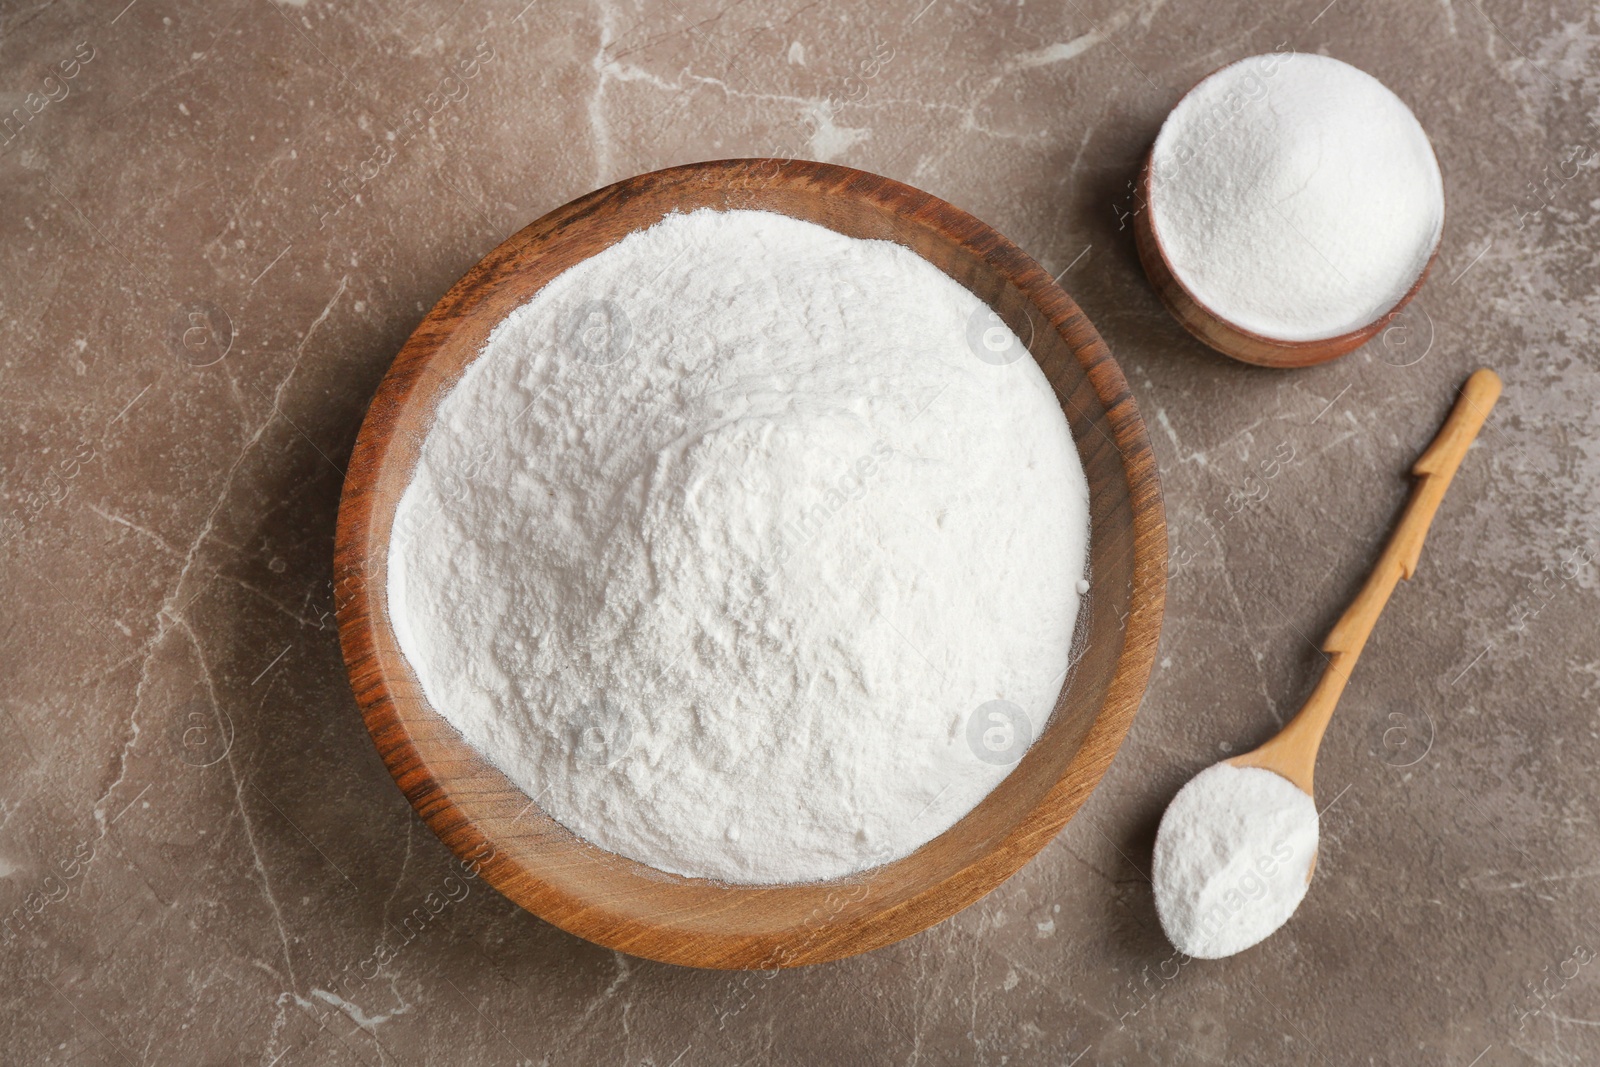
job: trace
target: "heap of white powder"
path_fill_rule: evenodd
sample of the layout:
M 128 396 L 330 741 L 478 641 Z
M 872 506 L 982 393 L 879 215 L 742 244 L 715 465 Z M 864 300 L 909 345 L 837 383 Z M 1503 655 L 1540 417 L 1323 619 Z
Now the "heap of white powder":
M 1197 300 L 1223 319 L 1263 336 L 1288 341 L 1326 339 L 1361 328 L 1391 311 L 1424 270 L 1443 228 L 1443 183 L 1429 141 L 1413 114 L 1393 92 L 1361 70 L 1325 56 L 1293 53 L 1252 57 L 1230 65 L 1198 84 L 1168 116 L 1152 149 L 1149 218 L 1175 275 Z
M 1087 483 L 1056 395 L 1021 343 L 966 290 L 910 250 L 764 212 L 674 214 L 565 272 L 504 320 L 442 404 L 398 511 L 389 554 L 389 608 L 401 647 L 434 707 L 546 812 L 582 838 L 665 871 L 745 884 L 833 878 L 908 854 L 955 823 L 1002 780 L 1045 724 L 1065 680 L 1088 547 Z
M 1319 821 L 1314 799 L 1285 778 L 1269 770 L 1221 762 L 1190 779 L 1168 806 L 1158 830 L 1152 873 L 1157 910 L 1163 929 L 1174 946 L 1191 957 L 1212 959 L 1229 956 L 1257 944 L 1286 923 L 1306 894 L 1308 874 L 1317 851 Z

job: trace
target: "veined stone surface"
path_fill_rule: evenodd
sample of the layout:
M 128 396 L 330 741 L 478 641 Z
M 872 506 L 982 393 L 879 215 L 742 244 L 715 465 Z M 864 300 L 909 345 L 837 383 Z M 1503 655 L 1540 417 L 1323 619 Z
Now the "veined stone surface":
M 378 4 L 65 0 L 0 5 L 0 419 L 0 678 L 0 983 L 0 1044 L 14 1063 L 871 1063 L 1588 1064 L 1600 1060 L 1600 827 L 1596 560 L 1600 551 L 1600 26 L 1588 6 L 1297 4 L 1228 10 L 1190 0 L 1074 5 L 609 3 Z M 623 957 L 566 936 L 467 877 L 396 791 L 361 724 L 338 651 L 329 582 L 341 471 L 376 383 L 415 324 L 467 267 L 525 222 L 602 184 L 678 162 L 776 152 L 839 162 L 924 187 L 994 225 L 1062 278 L 1121 360 L 1161 461 L 1173 559 L 1162 651 L 1143 707 L 1107 778 L 1058 840 L 1002 888 L 948 923 L 867 957 L 777 975 L 698 973 Z M 1133 248 L 1131 180 L 1167 109 L 1211 69 L 1280 46 L 1328 53 L 1373 73 L 1409 104 L 1431 136 L 1446 180 L 1446 235 L 1430 282 L 1389 332 L 1344 360 L 1292 373 L 1241 366 L 1205 350 L 1166 315 L 1142 277 Z M 1398 589 L 1334 719 L 1318 766 L 1322 843 L 1312 891 L 1285 929 L 1233 960 L 1188 962 L 1163 941 L 1146 877 L 1159 814 L 1193 772 L 1267 738 L 1301 701 L 1321 663 L 1313 646 L 1357 586 L 1408 491 L 1405 473 L 1476 366 L 1496 367 L 1507 389 L 1437 518 L 1415 580 Z

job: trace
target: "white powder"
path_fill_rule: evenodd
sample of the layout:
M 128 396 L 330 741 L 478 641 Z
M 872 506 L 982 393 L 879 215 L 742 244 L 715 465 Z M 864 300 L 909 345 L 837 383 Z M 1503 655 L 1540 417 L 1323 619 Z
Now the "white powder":
M 1441 233 L 1444 207 L 1441 175 L 1426 135 L 1408 107 L 1376 79 L 1352 66 L 1324 56 L 1292 53 L 1258 56 L 1232 64 L 1203 81 L 1171 112 L 1154 144 L 1148 210 L 1175 275 L 1200 303 L 1233 324 L 1274 339 L 1297 341 L 1330 338 L 1359 328 L 1389 313 L 1420 275 Z
M 952 825 L 1006 776 L 1047 720 L 1065 678 L 1088 548 L 1087 483 L 1057 397 L 1021 343 L 969 292 L 905 247 L 854 239 L 770 212 L 673 214 L 564 273 L 502 322 L 440 408 L 398 512 L 390 550 L 389 609 L 401 645 L 435 708 L 546 811 L 582 838 L 665 871 L 749 884 L 835 878 L 907 854 Z
M 1202 771 L 1182 788 L 1166 810 L 1158 830 L 1152 872 L 1157 910 L 1163 929 L 1174 946 L 1191 957 L 1210 959 L 1226 957 L 1259 943 L 1289 920 L 1307 891 L 1307 876 L 1317 851 L 1319 822 L 1314 800 L 1287 779 L 1271 771 L 1221 762 Z

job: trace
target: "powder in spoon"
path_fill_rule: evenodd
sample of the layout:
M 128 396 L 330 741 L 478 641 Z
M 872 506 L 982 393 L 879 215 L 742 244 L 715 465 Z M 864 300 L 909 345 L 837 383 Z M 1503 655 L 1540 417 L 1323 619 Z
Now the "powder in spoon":
M 1269 770 L 1219 762 L 1187 782 L 1167 808 L 1158 830 L 1152 872 L 1157 913 L 1171 944 L 1191 957 L 1212 959 L 1229 956 L 1257 944 L 1286 923 L 1307 892 L 1307 876 L 1317 850 L 1319 822 L 1314 800 L 1289 780 Z
M 669 872 L 741 883 L 797 882 L 841 876 L 907 854 L 951 826 L 1005 778 L 1049 716 L 1066 677 L 1088 547 L 1087 482 L 1057 396 L 1025 348 L 972 294 L 909 249 L 765 212 L 705 210 L 671 216 L 567 270 L 502 322 L 440 406 L 398 510 L 389 556 L 389 610 L 401 647 L 435 709 L 558 822 L 594 844 Z
M 1277 340 L 1302 341 L 1335 337 L 1378 320 L 1396 305 L 1425 269 L 1443 229 L 1443 190 L 1440 172 L 1427 137 L 1411 111 L 1396 95 L 1364 71 L 1326 56 L 1294 53 L 1252 57 L 1227 66 L 1195 86 L 1168 116 L 1152 148 L 1149 200 L 1150 222 L 1176 277 L 1202 305 L 1234 325 Z

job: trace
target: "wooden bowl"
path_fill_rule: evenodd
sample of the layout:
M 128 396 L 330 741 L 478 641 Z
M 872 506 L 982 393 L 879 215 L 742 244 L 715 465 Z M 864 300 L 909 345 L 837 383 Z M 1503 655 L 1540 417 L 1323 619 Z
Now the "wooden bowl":
M 1153 147 L 1145 155 L 1137 183 L 1134 234 L 1138 256 L 1153 287 L 1166 308 L 1192 335 L 1220 353 L 1247 363 L 1278 368 L 1306 367 L 1338 358 L 1363 345 L 1388 327 L 1422 287 L 1437 257 L 1442 237 L 1442 230 L 1423 269 L 1409 289 L 1385 315 L 1353 331 L 1323 339 L 1303 341 L 1288 341 L 1271 338 L 1235 325 L 1204 304 L 1178 279 L 1154 226 L 1150 204 L 1150 187 Z
M 1021 867 L 1063 827 L 1103 775 L 1140 702 L 1152 665 L 1165 601 L 1166 536 L 1157 473 L 1145 429 L 1120 369 L 1082 311 L 1033 260 L 985 224 L 928 194 L 868 173 L 813 162 L 755 159 L 694 164 L 635 177 L 584 196 L 525 227 L 486 256 L 443 297 L 407 342 L 377 390 L 351 457 L 338 519 L 334 578 L 341 642 L 354 692 L 383 761 L 418 813 L 465 865 L 523 908 L 574 934 L 618 951 L 671 963 L 716 968 L 774 968 L 831 960 L 884 946 L 943 920 L 980 898 Z M 393 517 L 439 403 L 483 345 L 492 327 L 558 274 L 674 210 L 757 208 L 812 221 L 853 237 L 891 240 L 909 246 L 990 304 L 1029 347 L 1057 390 L 1090 484 L 1092 589 L 1078 622 L 1087 642 L 1049 721 L 1013 772 L 970 814 L 910 856 L 851 877 L 807 884 L 754 888 L 670 875 L 600 849 L 565 830 L 484 759 L 429 705 L 395 638 L 388 615 L 386 557 Z

